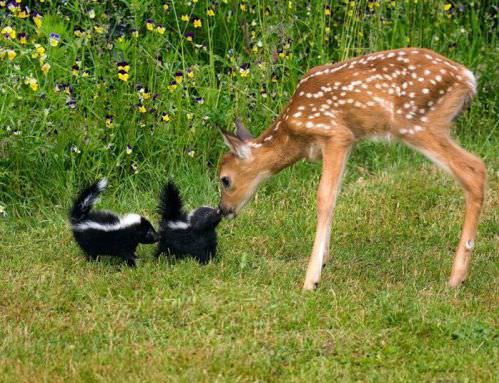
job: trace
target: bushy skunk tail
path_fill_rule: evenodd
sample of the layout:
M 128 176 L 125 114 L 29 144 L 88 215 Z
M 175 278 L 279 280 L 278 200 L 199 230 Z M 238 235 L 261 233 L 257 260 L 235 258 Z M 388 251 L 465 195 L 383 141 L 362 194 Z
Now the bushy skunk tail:
M 107 185 L 107 179 L 103 178 L 81 191 L 77 198 L 74 201 L 72 207 L 70 211 L 70 220 L 72 224 L 74 224 L 83 221 L 88 215 L 93 206 L 98 199 L 99 195 L 103 192 Z
M 161 222 L 177 221 L 182 219 L 183 211 L 183 206 L 179 192 L 176 186 L 172 181 L 168 181 L 168 182 L 163 188 L 160 197 L 159 206 L 159 210 L 161 217 Z

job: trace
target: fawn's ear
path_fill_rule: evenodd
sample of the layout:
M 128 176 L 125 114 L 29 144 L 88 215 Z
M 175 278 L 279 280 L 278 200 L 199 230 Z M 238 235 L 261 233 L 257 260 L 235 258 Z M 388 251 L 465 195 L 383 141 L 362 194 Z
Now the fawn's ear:
M 249 159 L 251 156 L 251 150 L 250 146 L 241 139 L 235 135 L 220 128 L 220 131 L 224 139 L 225 144 L 229 147 L 230 151 L 238 157 L 242 159 Z
M 248 129 L 247 129 L 239 118 L 236 118 L 235 120 L 236 132 L 236 136 L 242 140 L 242 141 L 246 141 L 250 140 L 254 138 Z

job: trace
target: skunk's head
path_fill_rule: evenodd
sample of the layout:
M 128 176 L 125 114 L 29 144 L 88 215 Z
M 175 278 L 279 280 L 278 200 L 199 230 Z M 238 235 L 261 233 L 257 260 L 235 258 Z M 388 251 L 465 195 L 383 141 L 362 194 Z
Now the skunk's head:
M 222 219 L 222 215 L 218 209 L 211 208 L 211 207 L 204 206 L 195 210 L 190 213 L 190 226 L 195 227 L 202 228 L 210 230 L 211 229 L 215 229 Z
M 152 225 L 146 218 L 142 217 L 141 218 L 137 231 L 138 229 L 138 241 L 141 243 L 147 244 L 154 243 L 159 241 L 159 236 L 158 234 Z

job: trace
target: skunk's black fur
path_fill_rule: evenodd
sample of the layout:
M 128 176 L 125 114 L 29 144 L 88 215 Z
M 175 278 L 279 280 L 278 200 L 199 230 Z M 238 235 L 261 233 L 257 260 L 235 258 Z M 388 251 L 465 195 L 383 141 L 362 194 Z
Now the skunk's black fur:
M 156 254 L 158 256 L 164 253 L 180 258 L 191 256 L 201 263 L 206 264 L 216 255 L 217 239 L 216 228 L 222 218 L 219 210 L 208 207 L 200 207 L 187 215 L 183 209 L 183 204 L 178 190 L 175 184 L 170 180 L 164 187 L 160 196 L 159 208 L 161 216 L 159 231 L 159 242 Z
M 158 241 L 158 235 L 152 225 L 147 219 L 136 214 L 130 214 L 120 217 L 113 213 L 105 211 L 92 211 L 93 206 L 107 185 L 107 180 L 104 178 L 81 191 L 73 203 L 69 217 L 74 237 L 79 246 L 87 255 L 89 259 L 94 260 L 100 255 L 108 255 L 121 257 L 130 266 L 135 266 L 135 252 L 139 243 L 154 243 Z

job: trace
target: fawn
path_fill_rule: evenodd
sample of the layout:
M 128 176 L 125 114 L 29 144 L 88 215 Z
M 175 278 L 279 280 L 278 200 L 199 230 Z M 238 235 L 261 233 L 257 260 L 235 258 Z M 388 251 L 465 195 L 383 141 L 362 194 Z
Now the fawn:
M 224 156 L 220 166 L 221 195 L 220 208 L 224 216 L 234 217 L 252 196 L 260 182 L 301 159 L 318 160 L 322 158 L 322 172 L 317 193 L 317 229 L 303 288 L 309 290 L 316 288 L 319 282 L 322 269 L 329 257 L 329 245 L 332 217 L 347 157 L 354 143 L 364 138 L 383 137 L 399 140 L 420 152 L 456 178 L 464 189 L 465 205 L 464 225 L 454 259 L 449 285 L 455 288 L 466 279 L 485 189 L 486 169 L 482 161 L 456 144 L 451 138 L 449 132 L 453 121 L 477 93 L 475 76 L 463 66 L 427 49 L 406 48 L 373 53 L 343 62 L 313 68 L 300 81 L 292 98 L 273 124 L 257 138 L 253 138 L 241 122 L 236 121 L 236 135 L 222 130 L 224 141 L 230 149 Z

